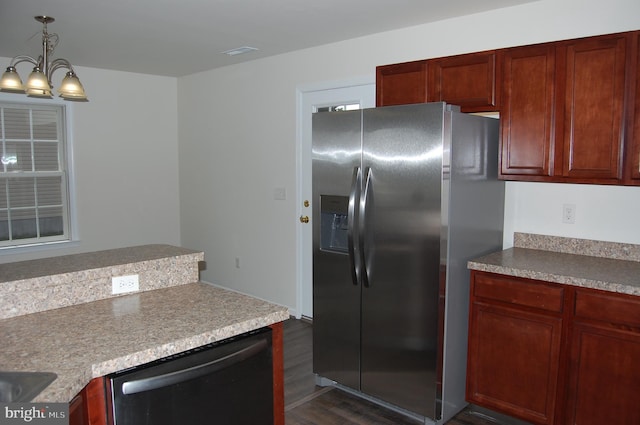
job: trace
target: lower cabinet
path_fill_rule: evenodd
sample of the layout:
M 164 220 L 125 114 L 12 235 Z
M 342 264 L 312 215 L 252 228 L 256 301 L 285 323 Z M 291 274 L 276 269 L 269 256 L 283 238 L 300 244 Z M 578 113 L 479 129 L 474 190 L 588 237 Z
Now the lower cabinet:
M 635 297 L 577 289 L 575 299 L 575 309 L 574 324 L 571 334 L 571 344 L 565 424 L 640 424 L 640 405 L 637 398 L 640 393 L 640 319 L 640 300 Z
M 475 404 L 538 424 L 549 424 L 553 423 L 561 347 L 563 290 L 560 288 L 528 281 L 517 282 L 497 275 L 472 274 L 472 302 L 470 319 L 467 379 L 467 400 Z
M 69 404 L 69 425 L 86 425 L 88 424 L 84 400 L 84 391 L 82 391 L 77 395 L 73 399 Z
M 106 410 L 107 396 L 105 389 L 105 380 L 102 376 L 91 380 L 85 387 L 70 403 L 69 410 L 69 425 L 105 425 L 109 423 Z
M 640 338 L 637 334 L 589 325 L 576 325 L 572 341 L 572 358 L 568 391 L 566 424 L 640 424 L 640 412 L 637 396 L 640 392 L 640 368 L 636 363 L 640 356 Z
M 640 297 L 632 296 L 488 273 L 473 271 L 471 279 L 471 295 L 467 376 L 467 400 L 474 404 L 536 424 L 623 424 L 640 423 L 640 405 L 637 400 L 640 389 Z
M 468 376 L 469 382 L 469 398 L 478 404 L 534 422 L 544 424 L 552 423 L 555 398 L 560 346 L 561 323 L 560 319 L 479 304 L 475 304 L 475 324 L 473 330 L 475 336 L 471 371 Z

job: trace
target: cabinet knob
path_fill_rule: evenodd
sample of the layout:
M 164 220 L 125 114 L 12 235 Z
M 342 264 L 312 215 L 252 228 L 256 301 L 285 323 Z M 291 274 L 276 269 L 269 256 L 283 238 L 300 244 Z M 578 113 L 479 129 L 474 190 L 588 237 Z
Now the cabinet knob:
M 300 220 L 301 223 L 308 223 L 309 221 L 309 217 L 307 216 L 300 216 L 299 220 Z

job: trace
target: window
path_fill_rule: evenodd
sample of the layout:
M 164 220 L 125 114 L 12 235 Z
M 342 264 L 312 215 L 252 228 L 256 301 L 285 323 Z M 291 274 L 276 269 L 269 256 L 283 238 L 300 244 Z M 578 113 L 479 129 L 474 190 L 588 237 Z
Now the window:
M 31 104 L 7 103 L 0 102 L 0 247 L 9 247 L 70 240 L 68 178 L 66 155 L 64 106 L 38 103 Z
M 325 107 L 318 107 L 316 108 L 316 112 L 326 112 L 345 111 L 356 110 L 360 109 L 360 104 L 358 103 L 348 103 L 350 104 L 345 104 L 329 106 Z

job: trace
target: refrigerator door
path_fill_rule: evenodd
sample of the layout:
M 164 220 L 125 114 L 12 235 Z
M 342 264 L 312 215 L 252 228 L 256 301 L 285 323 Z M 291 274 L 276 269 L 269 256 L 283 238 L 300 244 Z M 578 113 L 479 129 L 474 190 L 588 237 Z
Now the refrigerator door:
M 361 168 L 361 110 L 348 112 L 316 113 L 313 117 L 312 175 L 313 194 L 312 207 L 313 241 L 313 363 L 314 373 L 357 390 L 360 386 L 360 306 L 361 286 L 353 280 L 353 256 L 349 256 L 349 236 L 353 236 L 353 229 L 348 227 L 354 219 L 356 199 L 359 192 L 359 181 L 353 182 L 354 173 Z
M 363 278 L 362 299 L 361 364 L 361 392 L 424 416 L 433 418 L 438 415 L 436 407 L 438 338 L 438 309 L 440 270 L 440 242 L 443 223 L 441 211 L 444 103 L 436 103 L 371 109 L 363 111 L 363 193 L 360 207 L 362 228 L 360 244 L 363 250 L 366 274 Z

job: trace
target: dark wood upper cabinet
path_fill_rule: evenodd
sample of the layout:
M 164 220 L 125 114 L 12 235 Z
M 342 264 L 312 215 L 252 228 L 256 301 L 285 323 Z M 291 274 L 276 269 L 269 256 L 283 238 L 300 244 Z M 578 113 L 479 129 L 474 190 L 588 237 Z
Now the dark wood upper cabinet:
M 505 180 L 628 185 L 640 185 L 640 31 L 627 32 L 460 55 L 377 67 L 377 106 L 443 101 L 460 107 L 462 112 L 500 112 L 501 125 L 499 178 Z
M 417 61 L 376 67 L 376 106 L 387 106 L 403 104 L 425 103 L 427 98 L 427 60 Z
M 507 49 L 503 55 L 503 86 L 501 116 L 501 178 L 511 180 L 612 184 L 622 184 L 626 89 L 628 81 L 630 33 L 625 33 Z
M 595 37 L 558 44 L 558 56 L 563 58 L 559 75 L 564 86 L 564 104 L 562 120 L 563 157 L 563 177 L 603 180 L 620 180 L 622 176 L 622 164 L 625 93 L 625 77 L 627 58 L 627 50 L 630 40 L 628 33 L 614 36 Z
M 556 64 L 555 47 L 552 43 L 543 45 L 509 49 L 503 53 L 503 73 L 502 104 L 500 113 L 501 127 L 500 171 L 502 175 L 552 176 L 554 172 L 555 135 L 554 120 L 555 80 Z
M 483 112 L 499 110 L 499 69 L 496 51 L 489 51 L 428 60 L 428 81 L 427 102 L 434 102 L 443 101 L 461 107 L 462 112 Z
M 376 67 L 376 106 L 384 106 L 443 101 L 460 107 L 463 112 L 498 111 L 499 86 L 496 82 L 498 71 L 496 52 L 492 51 L 432 59 L 381 66 Z
M 630 105 L 628 119 L 629 123 L 628 150 L 626 157 L 627 161 L 625 165 L 627 169 L 626 183 L 640 186 L 640 32 L 635 32 L 632 39 L 632 53 L 631 62 L 632 62 L 629 85 L 630 85 L 630 90 L 634 95 L 634 100 L 629 103 Z

